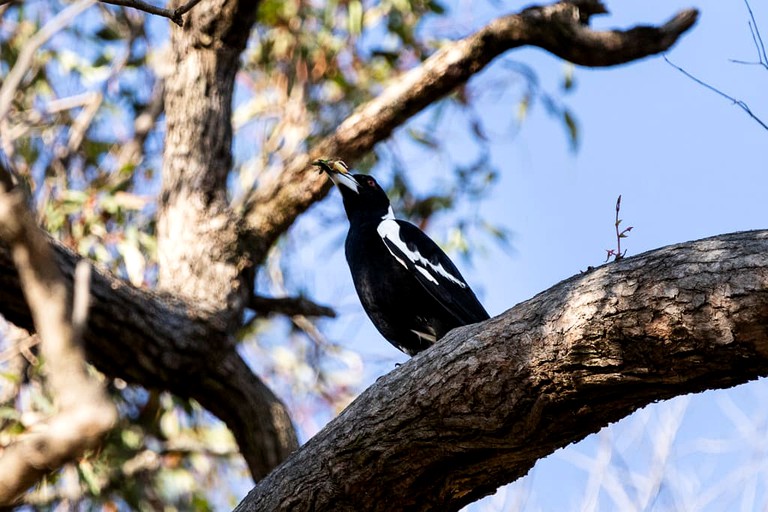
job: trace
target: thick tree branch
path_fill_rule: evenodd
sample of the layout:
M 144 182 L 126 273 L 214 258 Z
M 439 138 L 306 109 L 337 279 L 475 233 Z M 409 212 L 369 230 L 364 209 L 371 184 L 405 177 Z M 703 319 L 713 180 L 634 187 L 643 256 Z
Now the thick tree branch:
M 249 294 L 248 261 L 239 244 L 237 223 L 229 211 L 226 196 L 226 177 L 231 167 L 231 94 L 241 55 L 256 15 L 257 3 L 243 0 L 208 0 L 185 16 L 184 28 L 172 28 L 174 70 L 165 79 L 164 95 L 153 114 L 166 107 L 166 144 L 164 157 L 163 188 L 159 202 L 158 226 L 161 264 L 160 284 L 176 296 L 160 295 L 132 287 L 105 272 L 95 271 L 92 283 L 94 302 L 84 338 L 90 361 L 103 372 L 149 388 L 168 390 L 182 397 L 193 398 L 226 422 L 233 432 L 254 478 L 259 480 L 297 446 L 296 436 L 285 406 L 252 372 L 237 352 L 233 336 Z M 7 247 L 0 245 L 0 312 L 16 324 L 32 330 L 31 314 L 21 298 L 21 287 Z M 61 271 L 70 282 L 78 257 L 52 240 L 48 240 Z M 0 168 L 0 178 L 10 176 Z
M 224 326 L 207 320 L 204 314 L 183 302 L 135 288 L 101 270 L 94 268 L 91 283 L 92 301 L 88 324 L 83 336 L 89 361 L 107 375 L 121 378 L 148 388 L 168 390 L 182 397 L 193 398 L 224 421 L 233 432 L 254 478 L 262 478 L 297 446 L 295 433 L 286 409 L 268 388 L 255 376 L 239 355 Z M 13 323 L 29 330 L 34 329 L 30 312 L 23 298 L 21 284 L 7 248 L 0 243 L 0 313 Z M 49 240 L 57 265 L 68 282 L 72 281 L 75 266 L 80 258 L 57 242 Z
M 300 315 L 312 317 L 336 317 L 336 313 L 333 308 L 318 304 L 304 297 L 285 297 L 277 298 L 257 296 L 252 296 L 247 306 L 259 315 L 263 315 L 279 314 L 291 316 Z
M 10 505 L 19 495 L 49 472 L 82 455 L 87 450 L 96 447 L 117 419 L 117 410 L 110 400 L 98 379 L 88 373 L 79 335 L 87 315 L 89 279 L 88 262 L 78 268 L 73 308 L 70 301 L 69 288 L 57 268 L 48 244 L 36 224 L 19 191 L 7 192 L 0 186 L 0 238 L 10 245 L 13 260 L 20 276 L 24 294 L 31 310 L 35 326 L 42 341 L 41 352 L 44 358 L 47 384 L 54 399 L 57 410 L 53 416 L 4 450 L 0 459 L 0 506 Z
M 259 186 L 248 200 L 250 207 L 245 218 L 254 261 L 261 261 L 277 238 L 286 231 L 297 217 L 326 194 L 330 187 L 328 180 L 314 172 L 308 163 L 315 159 L 332 156 L 352 164 L 409 118 L 465 82 L 498 56 L 510 49 L 528 45 L 537 46 L 574 63 L 590 67 L 609 66 L 629 62 L 667 50 L 686 31 L 696 22 L 697 10 L 684 10 L 660 27 L 640 26 L 624 31 L 593 31 L 586 25 L 592 15 L 607 12 L 601 2 L 594 0 L 582 0 L 575 2 L 559 2 L 551 5 L 531 7 L 516 14 L 497 19 L 471 36 L 444 47 L 418 67 L 400 77 L 378 97 L 360 107 L 331 134 L 314 145 L 310 154 L 297 156 L 275 180 Z
M 731 387 L 768 374 L 768 230 L 732 234 L 671 246 L 603 266 L 567 280 L 489 321 L 453 331 L 442 341 L 377 381 L 324 429 L 261 482 L 237 508 L 238 512 L 268 510 L 327 510 L 342 511 L 455 510 L 526 474 L 537 460 L 655 401 L 702 390 Z

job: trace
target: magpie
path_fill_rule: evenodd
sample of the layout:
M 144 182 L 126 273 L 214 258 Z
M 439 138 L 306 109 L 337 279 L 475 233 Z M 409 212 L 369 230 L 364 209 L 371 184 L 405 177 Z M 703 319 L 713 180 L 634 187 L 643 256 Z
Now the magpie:
M 312 163 L 326 173 L 340 191 L 350 225 L 345 244 L 345 253 L 356 291 L 365 311 L 378 331 L 394 346 L 408 355 L 412 356 L 434 344 L 453 328 L 486 320 L 489 316 L 457 268 L 437 244 L 413 224 L 395 218 L 388 196 L 372 176 L 349 173 L 348 167 L 341 160 L 318 160 Z

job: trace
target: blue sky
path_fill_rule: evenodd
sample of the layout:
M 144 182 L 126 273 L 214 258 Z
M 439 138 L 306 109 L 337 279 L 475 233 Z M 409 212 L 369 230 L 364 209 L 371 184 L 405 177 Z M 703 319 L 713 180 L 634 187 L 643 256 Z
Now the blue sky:
M 482 90 L 503 76 L 504 60 L 520 61 L 534 68 L 546 90 L 557 94 L 563 75 L 564 63 L 538 49 L 522 49 L 506 55 L 469 83 L 478 96 L 481 116 L 494 133 L 492 160 L 501 171 L 501 180 L 481 207 L 482 215 L 514 232 L 512 250 L 490 244 L 463 272 L 478 291 L 491 314 L 497 314 L 589 266 L 603 263 L 606 249 L 614 247 L 613 217 L 616 197 L 622 193 L 622 225 L 635 227 L 623 245 L 629 256 L 670 244 L 729 232 L 766 227 L 768 133 L 734 105 L 683 76 L 660 57 L 608 69 L 575 68 L 576 89 L 561 99 L 578 117 L 581 141 L 578 151 L 571 152 L 561 123 L 549 117 L 541 106 L 536 104 L 518 130 L 505 130 L 515 120 L 518 94 L 484 98 Z M 612 427 L 540 462 L 528 477 L 470 509 L 476 510 L 675 510 L 687 503 L 690 510 L 750 510 L 766 506 L 766 467 L 756 455 L 767 450 L 765 414 L 756 412 L 768 406 L 768 389 L 762 381 L 728 391 L 710 392 L 649 407 Z M 667 55 L 674 63 L 731 95 L 747 102 L 755 113 L 768 120 L 768 69 L 731 63 L 729 59 L 758 60 L 748 25 L 748 13 L 744 2 L 655 0 L 640 2 L 606 2 L 613 14 L 594 19 L 594 26 L 604 28 L 663 22 L 681 8 L 696 7 L 702 12 L 698 23 Z M 332 276 L 333 286 L 320 284 L 318 300 L 336 301 L 344 296 L 343 319 L 327 325 L 331 336 L 367 354 L 367 383 L 392 368 L 392 362 L 406 360 L 374 331 L 355 302 L 340 250 L 330 260 L 341 270 Z M 453 5 L 451 13 L 462 21 L 453 34 L 462 36 L 498 14 L 519 10 L 523 3 L 500 6 L 466 2 Z M 753 1 L 754 14 L 768 37 L 768 6 Z M 465 148 L 460 131 L 447 126 L 441 136 L 455 139 L 457 159 Z M 426 176 L 440 176 L 439 159 L 434 159 L 424 171 Z M 342 208 L 338 197 L 327 200 L 323 208 Z M 752 477 L 740 470 L 749 466 Z

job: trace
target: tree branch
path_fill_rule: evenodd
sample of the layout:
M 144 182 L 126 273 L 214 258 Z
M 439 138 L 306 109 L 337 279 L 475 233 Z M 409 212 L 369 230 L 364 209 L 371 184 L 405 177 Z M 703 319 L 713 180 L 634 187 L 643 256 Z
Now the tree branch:
M 537 460 L 653 402 L 692 392 L 735 386 L 768 374 L 768 230 L 730 234 L 667 247 L 612 263 L 569 279 L 491 320 L 452 331 L 444 340 L 378 380 L 333 421 L 254 488 L 236 510 L 325 510 L 344 511 L 455 510 L 526 474 Z
M 198 4 L 202 0 L 190 0 L 186 3 L 178 8 L 172 9 L 158 7 L 140 0 L 98 0 L 103 3 L 133 8 L 142 11 L 155 15 L 168 18 L 180 27 L 184 25 L 182 16 Z
M 745 101 L 736 99 L 693 75 L 684 69 L 670 61 L 665 55 L 664 60 L 672 67 L 696 83 L 730 101 L 741 109 L 764 129 L 768 131 L 768 124 L 753 113 L 748 105 Z
M 592 15 L 607 12 L 601 2 L 594 0 L 583 0 L 576 2 L 559 2 L 551 5 L 531 7 L 519 13 L 497 19 L 469 37 L 446 46 L 429 58 L 420 66 L 400 77 L 378 97 L 361 106 L 338 127 L 334 133 L 319 141 L 309 154 L 297 155 L 283 172 L 272 181 L 259 186 L 248 200 L 249 208 L 244 217 L 254 262 L 262 261 L 275 240 L 312 204 L 322 198 L 330 188 L 328 180 L 311 169 L 308 163 L 315 159 L 332 156 L 354 163 L 409 118 L 465 82 L 499 55 L 511 49 L 527 45 L 537 46 L 574 63 L 590 67 L 609 66 L 628 62 L 668 50 L 695 22 L 699 13 L 694 9 L 682 11 L 660 27 L 640 26 L 624 31 L 593 31 L 586 25 Z
M 83 333 L 90 362 L 107 375 L 121 378 L 148 388 L 168 390 L 182 397 L 195 399 L 225 422 L 232 431 L 255 480 L 263 477 L 297 447 L 296 435 L 285 406 L 253 373 L 239 355 L 232 339 L 223 325 L 210 320 L 204 313 L 181 301 L 136 288 L 95 267 L 91 279 L 92 302 L 87 325 Z M 30 311 L 23 299 L 21 282 L 8 249 L 0 242 L 0 313 L 11 322 L 30 331 L 34 329 Z M 50 267 L 60 269 L 67 283 L 72 282 L 75 269 L 81 258 L 49 237 L 44 237 L 56 263 Z M 0 182 L 11 181 L 10 171 L 0 164 Z
M 241 55 L 256 15 L 256 3 L 243 0 L 209 0 L 203 8 L 191 11 L 182 30 L 172 30 L 176 51 L 172 79 L 165 79 L 165 98 L 156 105 L 167 107 L 164 182 L 170 183 L 161 193 L 159 210 L 167 212 L 170 204 L 178 215 L 174 220 L 182 235 L 191 231 L 194 235 L 171 247 L 170 261 L 190 262 L 189 272 L 177 275 L 178 282 L 199 284 L 197 299 L 186 302 L 179 298 L 194 294 L 161 295 L 132 287 L 104 271 L 94 270 L 91 290 L 94 298 L 88 324 L 83 335 L 90 362 L 105 373 L 151 389 L 168 390 L 183 398 L 193 398 L 227 424 L 236 439 L 254 479 L 262 478 L 297 446 L 296 434 L 285 406 L 252 372 L 236 350 L 232 325 L 239 319 L 247 297 L 246 280 L 239 275 L 247 265 L 246 257 L 239 253 L 236 219 L 227 212 L 226 176 L 231 166 L 231 92 Z M 7 247 L 0 243 L 0 312 L 13 323 L 32 330 L 31 313 L 21 298 L 21 286 Z M 79 257 L 49 238 L 56 262 L 70 283 Z M 226 302 L 229 296 L 243 297 L 242 303 Z M 0 178 L 11 179 L 6 169 L 0 168 Z M 164 231 L 162 212 L 158 221 Z
M 88 264 L 84 262 L 78 267 L 73 308 L 70 304 L 69 290 L 55 263 L 47 242 L 26 207 L 23 196 L 19 191 L 5 192 L 4 187 L 0 187 L 0 237 L 8 243 L 40 338 L 46 373 L 46 380 L 57 407 L 56 414 L 4 450 L 0 459 L 0 506 L 10 505 L 29 487 L 51 471 L 80 456 L 87 450 L 96 447 L 117 419 L 117 410 L 97 378 L 88 374 L 84 353 L 79 336 L 87 315 L 89 279 Z
M 181 301 L 135 288 L 100 269 L 94 267 L 91 283 L 92 301 L 88 324 L 83 336 L 88 354 L 88 360 L 104 373 L 153 389 L 168 390 L 182 397 L 195 399 L 225 422 L 232 431 L 255 479 L 263 477 L 297 446 L 296 436 L 286 409 L 276 396 L 255 376 L 239 355 L 224 326 L 208 321 L 204 313 Z M 30 312 L 22 298 L 21 284 L 7 249 L 0 243 L 0 313 L 16 325 L 30 330 L 34 329 Z M 56 263 L 70 283 L 76 266 L 81 258 L 57 242 L 49 239 Z
M 2 379 L 3 385 L 0 389 L 0 408 L 12 406 L 17 397 L 29 364 L 27 356 L 31 355 L 30 348 L 37 344 L 39 338 L 30 334 L 25 330 L 4 321 L 5 325 L 0 328 L 0 334 L 6 347 L 0 354 L 0 364 L 4 364 Z M 4 430 L 9 418 L 2 418 L 0 422 L 0 431 Z
M 248 307 L 258 314 L 263 316 L 274 314 L 280 314 L 290 316 L 300 315 L 312 317 L 327 317 L 336 318 L 336 313 L 333 308 L 318 304 L 304 297 L 287 297 L 277 298 L 257 296 L 252 296 L 249 301 Z
M 154 85 L 150 100 L 142 112 L 138 115 L 134 121 L 134 134 L 132 138 L 121 145 L 120 149 L 117 155 L 117 162 L 115 166 L 118 170 L 130 166 L 134 167 L 139 165 L 143 159 L 144 155 L 144 145 L 151 131 L 155 127 L 157 120 L 163 112 L 164 108 L 164 79 L 158 78 Z

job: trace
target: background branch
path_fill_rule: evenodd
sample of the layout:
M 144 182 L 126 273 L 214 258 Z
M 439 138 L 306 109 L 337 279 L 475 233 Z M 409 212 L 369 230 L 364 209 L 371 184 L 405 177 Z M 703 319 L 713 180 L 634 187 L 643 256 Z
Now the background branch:
M 168 18 L 180 27 L 183 26 L 183 16 L 202 0 L 190 0 L 180 7 L 173 9 L 158 7 L 141 0 L 98 0 L 103 3 L 133 8 L 151 14 Z
M 136 118 L 133 123 L 134 129 L 134 134 L 132 138 L 122 145 L 117 156 L 117 161 L 116 168 L 121 169 L 131 166 L 136 167 L 141 163 L 144 153 L 144 145 L 149 134 L 155 126 L 158 119 L 163 112 L 164 108 L 164 103 L 163 99 L 164 91 L 164 79 L 158 78 L 154 85 L 150 100 L 142 112 Z
M 252 296 L 249 301 L 248 307 L 254 311 L 258 315 L 280 314 L 289 316 L 300 315 L 314 317 L 321 316 L 335 318 L 336 314 L 333 308 L 318 304 L 310 300 L 303 297 L 287 297 L 277 298 L 257 296 Z
M 342 511 L 455 510 L 526 474 L 538 459 L 582 438 L 652 402 L 707 389 L 731 387 L 768 374 L 768 230 L 725 235 L 667 247 L 612 263 L 569 279 L 488 321 L 454 330 L 444 340 L 383 377 L 264 480 L 240 504 L 236 511 L 295 510 L 311 503 L 314 509 Z
M 261 478 L 297 446 L 296 435 L 285 407 L 251 370 L 238 354 L 235 345 L 222 325 L 209 321 L 204 313 L 180 300 L 136 288 L 98 268 L 93 268 L 91 282 L 92 301 L 88 324 L 83 336 L 88 354 L 88 360 L 104 373 L 152 389 L 168 390 L 182 397 L 195 399 L 225 422 L 232 431 L 255 479 Z M 0 242 L 0 302 L 3 306 L 3 314 L 10 322 L 33 331 L 32 314 L 23 299 L 21 283 L 8 250 Z M 68 282 L 72 281 L 77 263 L 82 258 L 49 237 L 47 242 L 52 250 L 56 264 Z
M 592 67 L 609 66 L 632 61 L 667 50 L 696 22 L 698 11 L 684 10 L 660 27 L 640 26 L 624 31 L 593 31 L 586 25 L 592 15 L 607 12 L 602 3 L 595 0 L 584 0 L 579 2 L 559 2 L 552 5 L 531 7 L 519 13 L 497 19 L 467 38 L 447 45 L 418 67 L 400 77 L 379 96 L 360 107 L 339 126 L 335 132 L 314 144 L 310 153 L 296 156 L 285 170 L 272 181 L 261 184 L 247 200 L 245 222 L 254 262 L 262 261 L 273 244 L 311 204 L 324 197 L 330 187 L 328 180 L 309 167 L 309 162 L 317 158 L 333 156 L 344 160 L 351 165 L 412 116 L 465 82 L 499 55 L 513 48 L 528 45 L 537 46 L 573 63 Z
M 0 462 L 0 505 L 9 505 L 29 487 L 49 472 L 82 455 L 87 450 L 96 447 L 104 435 L 111 429 L 117 418 L 117 409 L 111 402 L 98 378 L 88 374 L 85 362 L 85 355 L 78 336 L 85 321 L 88 304 L 88 282 L 89 276 L 87 263 L 77 272 L 75 326 L 72 319 L 68 287 L 57 267 L 47 243 L 26 207 L 23 196 L 19 191 L 6 192 L 0 187 L 0 237 L 9 244 L 41 343 L 41 352 L 44 358 L 48 386 L 57 408 L 56 414 L 4 450 Z
M 684 69 L 673 63 L 665 55 L 664 60 L 671 66 L 684 75 L 698 84 L 728 100 L 739 107 L 750 117 L 762 127 L 763 129 L 768 130 L 768 125 L 752 112 L 747 103 L 742 100 L 739 100 L 727 94 L 713 86 L 696 77 Z
M 4 119 L 8 112 L 14 96 L 24 77 L 32 64 L 33 58 L 38 49 L 44 44 L 55 34 L 70 24 L 74 18 L 96 2 L 96 0 L 80 0 L 60 12 L 49 21 L 27 41 L 20 53 L 13 67 L 3 81 L 0 91 L 0 120 Z

